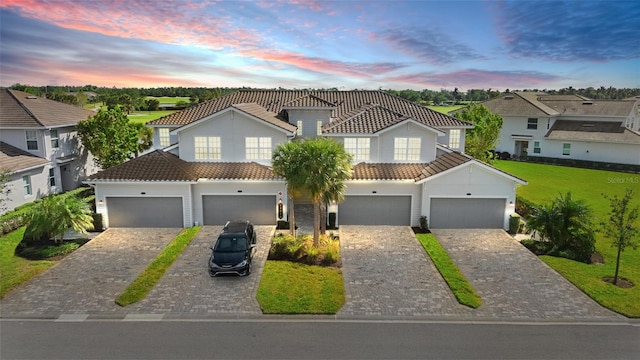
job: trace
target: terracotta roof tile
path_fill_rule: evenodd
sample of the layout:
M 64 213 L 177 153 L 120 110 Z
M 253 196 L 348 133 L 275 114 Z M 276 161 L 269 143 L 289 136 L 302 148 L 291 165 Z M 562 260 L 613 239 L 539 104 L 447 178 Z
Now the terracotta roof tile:
M 337 106 L 333 103 L 329 102 L 316 96 L 308 94 L 301 97 L 288 102 L 288 103 L 284 104 L 283 108 L 296 108 L 305 107 L 303 108 L 313 107 L 328 108 L 326 107 L 334 108 Z
M 0 171 L 6 171 L 13 172 L 34 167 L 48 164 L 50 162 L 46 159 L 34 155 L 26 151 L 0 141 Z
M 235 104 L 256 103 L 267 111 L 277 114 L 277 118 L 284 122 L 288 122 L 285 108 L 288 104 L 306 96 L 313 96 L 336 106 L 331 112 L 331 120 L 344 119 L 345 115 L 358 110 L 364 105 L 378 104 L 379 105 L 433 127 L 472 127 L 469 123 L 462 121 L 451 116 L 439 113 L 399 97 L 391 95 L 382 91 L 366 91 L 362 90 L 346 91 L 318 91 L 296 90 L 241 90 L 225 96 L 202 103 L 188 109 L 174 113 L 148 123 L 150 125 L 159 125 L 182 126 L 198 120 Z
M 277 180 L 282 179 L 274 174 L 269 167 L 253 162 L 214 162 L 210 163 L 190 163 L 192 169 L 199 179 L 226 180 Z
M 323 126 L 323 132 L 331 134 L 348 134 L 353 133 L 368 134 L 372 134 L 407 119 L 409 117 L 379 105 L 365 105 L 360 108 L 348 114 L 343 115 L 343 119 L 337 120 Z
M 233 107 L 255 117 L 259 118 L 271 124 L 291 132 L 296 132 L 296 126 L 284 121 L 280 120 L 277 116 L 277 114 L 267 111 L 266 109 L 255 103 L 244 103 L 242 104 L 236 104 L 231 107 Z
M 451 152 L 440 156 L 430 163 L 360 163 L 354 166 L 352 172 L 352 180 L 410 180 L 419 181 L 473 160 L 473 158 L 457 152 Z
M 82 120 L 86 120 L 89 116 L 93 116 L 95 112 L 71 105 L 35 96 L 21 91 L 9 89 L 0 89 L 0 127 L 11 128 L 31 128 L 38 127 L 42 128 L 68 126 L 75 125 Z

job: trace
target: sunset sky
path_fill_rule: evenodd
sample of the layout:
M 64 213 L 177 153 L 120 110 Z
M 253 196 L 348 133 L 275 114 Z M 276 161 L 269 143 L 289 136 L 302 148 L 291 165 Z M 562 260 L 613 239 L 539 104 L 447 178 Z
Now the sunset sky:
M 367 89 L 467 89 L 480 88 L 505 89 L 581 87 L 640 87 L 640 1 L 330 1 L 188 1 L 0 0 L 0 87 L 17 83 L 35 85 L 86 85 L 129 87 L 193 86 L 212 87 L 257 87 Z

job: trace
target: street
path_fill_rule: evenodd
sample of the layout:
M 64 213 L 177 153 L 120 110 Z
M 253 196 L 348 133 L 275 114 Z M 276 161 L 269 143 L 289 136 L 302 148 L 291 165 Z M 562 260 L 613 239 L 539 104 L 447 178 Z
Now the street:
M 640 323 L 540 323 L 377 321 L 361 321 L 313 320 L 287 318 L 268 320 L 196 320 L 128 321 L 96 320 L 77 322 L 63 322 L 48 320 L 3 320 L 0 324 L 0 359 L 7 359 L 234 359 L 527 359 L 637 359 L 640 353 Z

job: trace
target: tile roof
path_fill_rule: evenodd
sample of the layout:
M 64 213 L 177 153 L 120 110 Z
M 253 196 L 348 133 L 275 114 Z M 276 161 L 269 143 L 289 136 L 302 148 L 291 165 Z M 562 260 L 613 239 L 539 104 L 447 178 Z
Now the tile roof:
M 331 120 L 344 119 L 345 115 L 356 111 L 365 105 L 377 104 L 391 110 L 409 117 L 417 121 L 436 128 L 445 127 L 472 127 L 472 125 L 448 115 L 439 113 L 422 106 L 396 96 L 391 95 L 382 91 L 367 91 L 363 90 L 345 91 L 318 91 L 296 90 L 241 90 L 228 95 L 199 104 L 193 107 L 166 116 L 148 123 L 152 126 L 164 125 L 173 126 L 183 126 L 236 104 L 255 103 L 262 107 L 267 111 L 277 114 L 277 118 L 288 123 L 288 116 L 285 108 L 291 104 L 312 104 L 312 98 L 316 104 L 320 101 L 336 106 L 331 111 Z
M 268 111 L 259 105 L 255 103 L 244 103 L 242 104 L 236 104 L 231 106 L 246 113 L 253 116 L 263 120 L 271 124 L 291 132 L 295 132 L 297 127 L 287 122 L 285 122 L 277 118 L 277 114 Z
M 342 119 L 335 120 L 323 126 L 323 133 L 338 134 L 361 133 L 372 134 L 405 120 L 409 117 L 379 105 L 363 105 L 362 107 L 348 114 L 343 115 Z
M 0 127 L 9 128 L 44 128 L 76 125 L 80 120 L 86 120 L 89 116 L 93 116 L 95 112 L 71 105 L 35 96 L 21 91 L 9 89 L 0 89 Z
M 0 142 L 0 171 L 6 171 L 13 172 L 38 166 L 42 166 L 50 163 L 47 159 L 36 156 L 26 151 L 8 144 L 4 142 Z
M 194 182 L 200 179 L 231 180 L 242 180 L 246 179 L 257 180 L 276 180 L 280 178 L 273 174 L 269 167 L 255 163 L 205 162 L 187 162 L 172 154 L 161 150 L 157 150 L 118 165 L 99 172 L 89 177 L 86 182 L 136 181 L 157 182 L 173 181 L 178 182 Z
M 308 94 L 284 104 L 284 108 L 300 108 L 304 107 L 305 108 L 311 107 L 328 108 L 326 107 L 335 108 L 336 104 L 332 103 L 313 95 Z
M 360 163 L 354 166 L 352 172 L 352 180 L 412 180 L 416 182 L 463 164 L 469 161 L 473 160 L 473 158 L 458 152 L 451 152 L 440 156 L 430 163 Z
M 590 141 L 620 143 L 633 144 L 640 144 L 640 133 L 636 132 L 624 127 L 621 122 L 576 121 L 566 120 L 557 120 L 545 136 L 549 139 L 558 140 Z

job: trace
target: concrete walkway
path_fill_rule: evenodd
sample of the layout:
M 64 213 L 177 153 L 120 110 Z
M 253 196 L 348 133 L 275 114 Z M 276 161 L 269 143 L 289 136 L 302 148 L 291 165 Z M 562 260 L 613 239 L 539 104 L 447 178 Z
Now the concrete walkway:
M 483 305 L 474 311 L 475 316 L 486 318 L 549 320 L 623 319 L 625 318 L 601 306 L 544 263 L 523 246 L 502 230 L 486 229 L 462 229 L 458 230 L 432 230 L 450 256 L 483 299 Z

